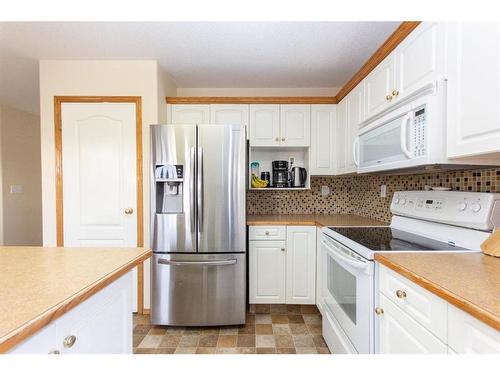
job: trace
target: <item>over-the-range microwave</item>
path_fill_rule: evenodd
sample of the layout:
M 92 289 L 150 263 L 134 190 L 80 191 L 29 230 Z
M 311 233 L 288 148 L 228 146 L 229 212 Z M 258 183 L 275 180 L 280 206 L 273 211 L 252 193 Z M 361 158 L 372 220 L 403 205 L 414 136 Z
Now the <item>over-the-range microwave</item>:
M 400 103 L 387 110 L 379 117 L 365 122 L 365 126 L 360 129 L 359 135 L 354 142 L 354 158 L 359 173 L 410 168 L 434 164 L 447 164 L 446 151 L 446 81 L 442 80 L 426 86 Z

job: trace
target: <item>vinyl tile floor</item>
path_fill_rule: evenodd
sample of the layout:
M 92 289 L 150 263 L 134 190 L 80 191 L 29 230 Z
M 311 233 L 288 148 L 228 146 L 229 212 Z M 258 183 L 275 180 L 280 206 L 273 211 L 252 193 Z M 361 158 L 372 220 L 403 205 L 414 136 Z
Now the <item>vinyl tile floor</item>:
M 135 354 L 330 354 L 322 335 L 322 319 L 316 307 L 311 305 L 251 305 L 248 310 L 245 325 L 237 326 L 211 327 L 188 327 L 156 326 L 150 324 L 149 315 L 140 315 L 134 314 L 134 325 L 133 348 Z

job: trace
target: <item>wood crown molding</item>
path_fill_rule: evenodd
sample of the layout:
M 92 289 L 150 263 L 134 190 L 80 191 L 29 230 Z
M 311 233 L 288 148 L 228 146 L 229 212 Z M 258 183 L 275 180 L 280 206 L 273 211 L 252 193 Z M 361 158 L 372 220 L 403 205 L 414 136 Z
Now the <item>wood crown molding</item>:
M 355 87 L 386 57 L 422 22 L 420 21 L 404 21 L 398 27 L 372 55 L 368 60 L 355 74 L 339 91 L 336 96 L 330 97 L 166 97 L 167 104 L 337 104 Z
M 166 102 L 169 104 L 336 104 L 335 97 L 330 97 L 166 97 Z

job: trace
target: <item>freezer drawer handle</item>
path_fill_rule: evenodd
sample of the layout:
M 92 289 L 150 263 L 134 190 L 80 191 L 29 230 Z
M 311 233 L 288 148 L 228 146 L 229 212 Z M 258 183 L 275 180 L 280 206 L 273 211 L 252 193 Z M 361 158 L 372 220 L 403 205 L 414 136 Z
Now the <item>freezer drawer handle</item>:
M 217 261 L 178 261 L 162 259 L 159 259 L 157 263 L 161 264 L 178 266 L 195 265 L 217 266 L 228 265 L 233 265 L 237 263 L 237 259 L 232 259 Z

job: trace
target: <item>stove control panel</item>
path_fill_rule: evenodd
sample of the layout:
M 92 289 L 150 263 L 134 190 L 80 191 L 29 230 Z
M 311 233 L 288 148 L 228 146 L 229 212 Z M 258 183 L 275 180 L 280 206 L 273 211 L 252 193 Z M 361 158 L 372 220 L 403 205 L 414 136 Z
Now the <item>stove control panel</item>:
M 396 215 L 443 223 L 488 231 L 500 226 L 500 193 L 483 193 L 451 191 L 403 191 L 394 193 L 391 205 L 391 212 Z

